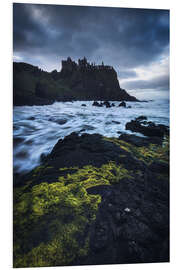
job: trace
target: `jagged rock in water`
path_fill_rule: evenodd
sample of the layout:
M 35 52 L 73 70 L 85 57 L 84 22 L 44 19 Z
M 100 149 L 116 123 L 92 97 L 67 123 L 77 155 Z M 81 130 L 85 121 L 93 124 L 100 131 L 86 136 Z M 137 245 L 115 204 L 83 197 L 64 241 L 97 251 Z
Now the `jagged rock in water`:
M 54 122 L 60 125 L 64 125 L 67 121 L 66 119 L 57 119 L 53 117 L 50 117 L 49 120 L 50 121 Z
M 147 117 L 142 115 L 143 116 L 140 116 L 134 119 L 137 121 L 147 120 Z
M 105 101 L 104 103 L 103 101 L 103 105 L 107 106 L 106 107 L 106 108 L 110 108 L 111 106 L 109 101 Z
M 101 103 L 96 102 L 98 101 L 94 101 L 92 105 L 92 106 L 103 107 L 103 104 Z
M 119 106 L 120 107 L 126 107 L 126 103 L 124 101 L 120 103 Z
M 126 130 L 130 130 L 133 132 L 137 132 L 141 133 L 146 136 L 152 137 L 163 137 L 164 135 L 169 133 L 169 129 L 167 126 L 160 124 L 156 124 L 150 121 L 145 121 L 147 118 L 145 116 L 141 116 L 137 118 L 134 120 L 129 121 L 131 122 L 126 123 Z

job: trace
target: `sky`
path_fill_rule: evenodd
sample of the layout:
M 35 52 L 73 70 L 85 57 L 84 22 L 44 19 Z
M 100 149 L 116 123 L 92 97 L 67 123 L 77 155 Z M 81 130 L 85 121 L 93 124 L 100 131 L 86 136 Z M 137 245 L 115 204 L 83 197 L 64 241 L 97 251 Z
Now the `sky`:
M 61 61 L 69 56 L 76 61 L 80 58 L 86 57 L 89 62 L 102 63 L 113 66 L 117 73 L 121 88 L 126 89 L 128 93 L 133 95 L 141 99 L 150 99 L 169 98 L 169 10 L 120 8 L 54 5 L 22 4 L 17 3 L 13 5 L 13 60 L 17 62 L 24 62 L 32 64 L 47 71 L 51 71 L 55 69 L 61 71 Z

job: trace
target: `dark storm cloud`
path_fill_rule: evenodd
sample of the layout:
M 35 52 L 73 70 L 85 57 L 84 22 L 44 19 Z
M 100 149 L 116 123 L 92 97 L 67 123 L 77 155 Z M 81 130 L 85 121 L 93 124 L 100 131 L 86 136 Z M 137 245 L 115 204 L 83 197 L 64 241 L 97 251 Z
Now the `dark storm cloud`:
M 71 6 L 44 5 L 22 4 L 14 4 L 14 23 L 13 27 L 14 37 L 14 54 L 21 56 L 24 61 L 30 60 L 31 63 L 43 64 L 47 63 L 47 70 L 49 65 L 56 67 L 58 61 L 69 56 L 73 59 L 77 60 L 78 58 L 86 56 L 88 60 L 99 63 L 103 60 L 105 64 L 113 65 L 118 72 L 119 79 L 130 77 L 135 77 L 136 75 L 132 69 L 143 65 L 148 65 L 154 61 L 158 61 L 163 53 L 169 45 L 169 12 L 165 10 L 125 9 L 127 8 L 103 8 Z
M 137 76 L 137 73 L 135 71 L 129 70 L 124 71 L 122 70 L 118 70 L 117 68 L 118 74 L 119 79 L 126 79 L 130 77 L 131 78 L 133 78 Z
M 149 80 L 141 80 L 129 81 L 125 83 L 124 82 L 124 87 L 128 87 L 126 88 L 130 90 L 137 89 L 154 89 L 166 91 L 169 90 L 169 76 L 159 76 L 159 77 Z

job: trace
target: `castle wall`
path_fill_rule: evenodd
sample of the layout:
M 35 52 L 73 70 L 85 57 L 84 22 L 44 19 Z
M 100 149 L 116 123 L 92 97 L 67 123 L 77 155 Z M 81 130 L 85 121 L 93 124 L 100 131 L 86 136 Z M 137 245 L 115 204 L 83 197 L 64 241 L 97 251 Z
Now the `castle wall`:
M 94 63 L 88 63 L 86 58 L 80 59 L 78 59 L 78 63 L 77 64 L 74 60 L 73 62 L 69 56 L 67 59 L 68 60 L 62 60 L 62 68 L 63 70 L 72 71 L 75 69 L 86 70 L 113 70 L 113 68 L 112 66 L 104 65 L 102 62 L 102 65 L 97 65 Z

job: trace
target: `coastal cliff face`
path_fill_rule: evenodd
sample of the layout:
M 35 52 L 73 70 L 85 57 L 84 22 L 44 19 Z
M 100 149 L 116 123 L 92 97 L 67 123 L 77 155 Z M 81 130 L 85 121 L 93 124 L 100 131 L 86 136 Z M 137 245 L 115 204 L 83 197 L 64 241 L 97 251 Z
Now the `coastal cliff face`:
M 83 100 L 113 100 L 138 101 L 136 98 L 130 95 L 123 89 L 121 89 L 117 78 L 117 74 L 113 67 L 104 65 L 103 63 L 100 65 L 95 65 L 95 63 L 88 63 L 86 59 L 78 60 L 78 63 L 72 61 L 69 56 L 68 59 L 62 62 L 62 68 L 59 73 L 55 70 L 49 73 L 27 63 L 13 63 L 13 89 L 14 105 L 41 105 L 53 103 L 55 100 L 60 101 Z

